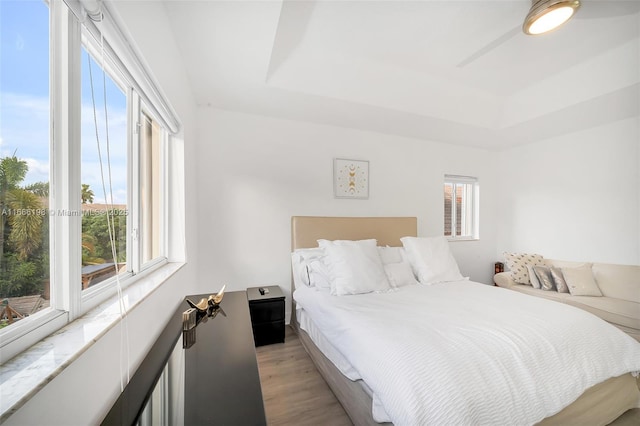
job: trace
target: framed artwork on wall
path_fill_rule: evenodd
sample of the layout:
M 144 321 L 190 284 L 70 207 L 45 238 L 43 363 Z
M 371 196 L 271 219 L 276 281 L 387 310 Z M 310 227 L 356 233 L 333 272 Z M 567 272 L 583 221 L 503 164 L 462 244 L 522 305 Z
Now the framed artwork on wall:
M 339 198 L 364 199 L 369 199 L 369 161 L 334 158 L 334 197 Z

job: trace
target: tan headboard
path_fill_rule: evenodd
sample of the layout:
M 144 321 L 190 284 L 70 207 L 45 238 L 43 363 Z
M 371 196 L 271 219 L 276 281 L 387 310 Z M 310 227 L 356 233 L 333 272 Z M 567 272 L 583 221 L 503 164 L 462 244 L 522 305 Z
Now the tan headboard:
M 400 238 L 407 236 L 417 236 L 417 217 L 325 217 L 303 216 L 293 216 L 291 223 L 291 249 L 317 247 L 317 239 L 336 240 L 340 239 L 347 240 L 357 240 L 374 238 L 378 240 L 378 245 L 401 246 Z

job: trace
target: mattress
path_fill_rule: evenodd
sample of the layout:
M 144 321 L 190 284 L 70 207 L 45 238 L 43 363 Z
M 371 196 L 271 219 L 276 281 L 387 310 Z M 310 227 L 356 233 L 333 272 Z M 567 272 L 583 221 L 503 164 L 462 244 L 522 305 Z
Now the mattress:
M 296 317 L 299 327 L 306 332 L 316 346 L 333 364 L 340 372 L 344 376 L 353 381 L 358 383 L 362 389 L 372 400 L 371 409 L 372 416 L 378 423 L 392 422 L 382 404 L 374 394 L 370 387 L 364 382 L 355 368 L 350 363 L 347 358 L 343 356 L 339 350 L 334 347 L 307 313 L 301 308 L 297 306 L 296 313 Z
M 377 421 L 392 421 L 396 424 L 438 423 L 533 424 L 560 411 L 591 386 L 626 372 L 640 370 L 640 344 L 592 315 L 574 308 L 526 296 L 476 283 L 461 282 L 432 286 L 411 286 L 392 293 L 337 297 L 309 288 L 296 290 L 294 297 L 297 303 L 300 324 L 333 363 L 351 379 L 364 379 L 383 408 L 373 417 Z M 457 368 L 447 371 L 441 355 L 427 345 L 441 346 Z M 419 336 L 426 336 L 427 348 L 416 337 L 415 325 Z M 563 345 L 580 349 L 568 354 Z M 584 359 L 599 359 L 592 365 Z M 473 333 L 481 335 L 481 340 L 474 340 Z M 552 323 L 562 317 L 564 324 Z M 603 349 L 603 345 L 614 349 Z

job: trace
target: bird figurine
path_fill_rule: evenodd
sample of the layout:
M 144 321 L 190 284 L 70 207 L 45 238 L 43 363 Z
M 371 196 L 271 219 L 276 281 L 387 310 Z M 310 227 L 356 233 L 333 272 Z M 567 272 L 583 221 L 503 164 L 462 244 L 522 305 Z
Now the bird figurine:
M 209 305 L 214 307 L 220 304 L 224 296 L 224 292 L 227 285 L 223 285 L 222 289 L 214 296 L 213 295 L 209 296 L 208 301 Z
M 187 298 L 186 301 L 189 305 L 191 307 L 198 310 L 200 312 L 205 312 L 211 307 L 217 307 L 221 302 L 224 296 L 224 291 L 227 285 L 223 285 L 222 289 L 215 295 L 211 295 L 207 298 L 202 298 L 197 304 Z
M 206 298 L 202 298 L 198 303 L 193 303 L 190 299 L 186 299 L 186 301 L 189 305 L 191 307 L 198 310 L 198 311 L 203 312 L 207 310 L 209 306 L 208 301 Z

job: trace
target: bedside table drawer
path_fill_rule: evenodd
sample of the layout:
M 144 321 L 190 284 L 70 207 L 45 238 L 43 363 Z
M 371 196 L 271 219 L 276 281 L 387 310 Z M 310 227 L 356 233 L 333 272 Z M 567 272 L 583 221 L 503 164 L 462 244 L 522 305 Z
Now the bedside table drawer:
M 255 345 L 258 346 L 266 345 L 276 343 L 281 343 L 285 341 L 285 325 L 284 320 L 274 322 L 255 324 L 252 326 L 253 330 Z
M 284 300 L 270 300 L 268 301 L 263 301 L 250 303 L 250 310 L 252 322 L 253 324 L 259 323 L 285 320 L 285 307 Z

